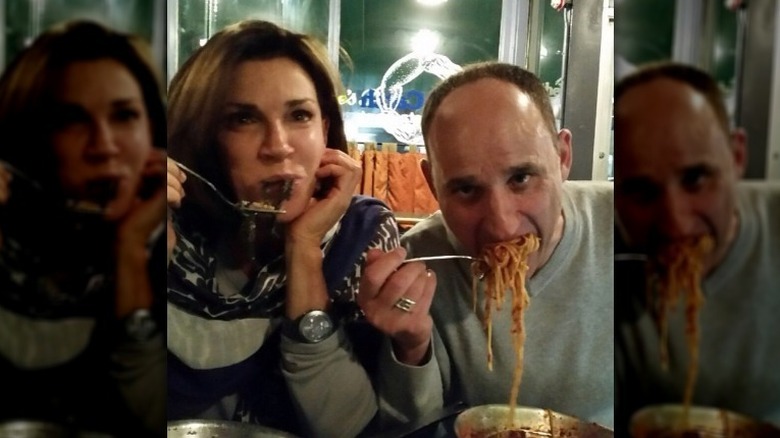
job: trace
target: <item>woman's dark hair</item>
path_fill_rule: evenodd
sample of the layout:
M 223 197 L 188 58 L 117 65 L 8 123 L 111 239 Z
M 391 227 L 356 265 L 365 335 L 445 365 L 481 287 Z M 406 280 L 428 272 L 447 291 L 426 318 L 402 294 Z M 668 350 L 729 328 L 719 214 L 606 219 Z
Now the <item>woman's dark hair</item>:
M 51 108 L 55 93 L 63 72 L 68 66 L 76 62 L 110 59 L 118 62 L 130 72 L 140 87 L 151 125 L 153 143 L 157 147 L 164 148 L 166 139 L 165 109 L 159 73 L 152 61 L 147 43 L 139 37 L 112 30 L 100 24 L 90 21 L 78 20 L 63 23 L 52 28 L 42 34 L 13 60 L 0 78 L 0 131 L 5 139 L 0 146 L 0 159 L 5 160 L 35 179 L 46 182 L 54 178 L 56 165 L 50 143 L 53 126 L 57 123 L 47 113 Z
M 213 182 L 220 191 L 230 197 L 235 196 L 220 156 L 217 138 L 222 122 L 223 109 L 234 73 L 240 64 L 246 61 L 286 58 L 299 64 L 313 82 L 323 119 L 328 121 L 327 147 L 347 152 L 347 146 L 342 115 L 338 99 L 343 90 L 338 72 L 329 59 L 326 47 L 312 36 L 289 31 L 269 22 L 258 20 L 245 20 L 229 26 L 215 34 L 184 63 L 172 80 L 169 89 L 168 126 L 168 142 L 170 156 Z M 194 185 L 185 198 L 185 207 L 194 207 L 197 215 L 205 215 L 199 222 L 200 231 L 217 222 L 223 222 L 225 218 L 214 204 L 214 197 L 199 185 Z

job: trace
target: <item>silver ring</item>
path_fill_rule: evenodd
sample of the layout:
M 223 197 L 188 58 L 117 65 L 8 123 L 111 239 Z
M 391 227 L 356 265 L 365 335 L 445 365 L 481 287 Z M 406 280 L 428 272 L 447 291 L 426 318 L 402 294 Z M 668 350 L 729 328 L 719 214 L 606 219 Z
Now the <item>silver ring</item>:
M 412 307 L 416 304 L 416 302 L 412 300 L 405 297 L 401 297 L 394 305 L 394 307 L 399 309 L 405 312 L 411 312 Z

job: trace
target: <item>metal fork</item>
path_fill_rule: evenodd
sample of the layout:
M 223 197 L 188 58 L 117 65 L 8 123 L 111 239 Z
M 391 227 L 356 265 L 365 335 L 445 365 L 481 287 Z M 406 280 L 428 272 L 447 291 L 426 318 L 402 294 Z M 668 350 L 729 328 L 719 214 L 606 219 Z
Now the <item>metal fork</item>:
M 64 204 L 66 209 L 73 212 L 90 215 L 100 215 L 104 214 L 106 209 L 105 206 L 89 200 L 81 200 L 66 198 Z M 13 175 L 24 181 L 37 191 L 46 194 L 46 191 L 41 183 L 36 180 L 6 161 L 0 159 L 0 166 L 8 170 Z
M 172 160 L 180 169 L 200 180 L 216 193 L 221 200 L 233 208 L 245 213 L 258 213 L 281 214 L 287 212 L 279 208 L 279 204 L 289 197 L 292 187 L 292 181 L 285 181 L 282 191 L 282 195 L 277 205 L 272 205 L 259 202 L 245 201 L 233 202 L 223 195 L 221 191 L 210 181 L 193 170 L 175 160 Z
M 427 261 L 440 260 L 457 259 L 470 260 L 471 262 L 472 271 L 480 281 L 484 278 L 488 270 L 486 264 L 480 259 L 475 257 L 463 255 L 440 255 L 438 256 L 430 256 L 418 257 L 404 260 L 402 264 L 419 261 Z
M 440 260 L 453 259 L 464 259 L 474 261 L 479 261 L 480 259 L 471 256 L 461 255 L 440 255 L 438 256 L 432 256 L 418 257 L 404 260 L 403 263 L 406 263 L 420 261 Z
M 518 432 L 523 434 L 519 436 L 528 437 L 551 437 L 554 435 L 549 432 L 535 430 L 523 428 L 519 429 L 515 429 L 504 431 L 499 431 L 486 435 L 486 438 L 496 438 L 513 437 L 518 436 Z

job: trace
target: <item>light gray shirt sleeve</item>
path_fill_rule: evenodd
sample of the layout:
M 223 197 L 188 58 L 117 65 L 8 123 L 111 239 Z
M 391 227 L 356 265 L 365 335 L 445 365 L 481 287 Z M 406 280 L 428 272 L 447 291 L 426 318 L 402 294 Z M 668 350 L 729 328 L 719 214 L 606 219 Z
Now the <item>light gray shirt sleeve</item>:
M 439 364 L 436 359 L 436 337 L 434 336 L 426 363 L 419 366 L 411 366 L 399 362 L 395 356 L 389 339 L 385 339 L 381 350 L 378 389 L 380 416 L 380 424 L 383 429 L 395 427 L 412 421 L 442 408 L 444 404 L 442 377 Z
M 356 436 L 373 418 L 377 411 L 377 399 L 370 379 L 366 371 L 352 352 L 352 348 L 345 331 L 341 328 L 331 336 L 318 344 L 300 343 L 283 336 L 281 342 L 282 370 L 299 414 L 305 421 L 306 436 L 343 438 Z
M 148 430 L 157 432 L 166 429 L 166 408 L 167 360 L 165 342 L 165 337 L 160 333 L 147 341 L 139 342 L 128 341 L 119 343 L 111 355 L 111 373 L 115 378 L 119 389 L 131 410 Z

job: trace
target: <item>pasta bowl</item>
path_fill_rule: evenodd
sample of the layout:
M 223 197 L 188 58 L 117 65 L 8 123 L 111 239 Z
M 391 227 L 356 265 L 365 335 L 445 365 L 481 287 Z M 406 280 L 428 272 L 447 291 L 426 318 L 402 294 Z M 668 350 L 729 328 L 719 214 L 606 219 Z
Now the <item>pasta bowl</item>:
M 494 404 L 477 406 L 464 410 L 455 420 L 455 433 L 458 438 L 590 438 L 611 438 L 615 435 L 612 430 L 595 423 L 583 421 L 551 410 L 519 406 L 515 408 L 511 415 L 509 405 Z
M 719 408 L 699 406 L 690 406 L 687 421 L 684 417 L 684 407 L 680 404 L 660 404 L 646 407 L 636 412 L 630 420 L 629 429 L 632 438 L 747 438 L 751 437 L 774 438 L 780 438 L 780 429 L 735 412 Z
M 112 435 L 100 432 L 78 430 L 73 427 L 66 426 L 61 424 L 39 420 L 23 419 L 16 419 L 0 422 L 0 438 L 112 438 Z
M 167 438 L 296 438 L 294 435 L 274 429 L 258 425 L 238 422 L 209 420 L 181 420 L 179 421 L 169 422 L 167 426 Z

